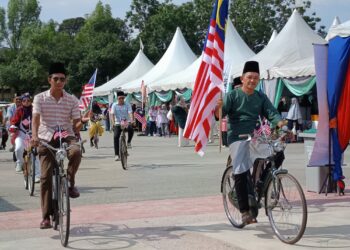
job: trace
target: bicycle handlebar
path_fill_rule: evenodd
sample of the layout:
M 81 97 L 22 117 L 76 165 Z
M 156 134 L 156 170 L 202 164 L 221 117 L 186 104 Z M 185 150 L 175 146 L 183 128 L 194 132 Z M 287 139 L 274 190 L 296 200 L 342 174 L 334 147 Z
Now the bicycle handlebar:
M 54 151 L 58 151 L 63 149 L 67 151 L 72 148 L 72 147 L 76 145 L 77 146 L 81 147 L 84 142 L 85 144 L 86 140 L 82 140 L 81 142 L 73 143 L 72 143 L 68 146 L 67 147 L 67 143 L 62 143 L 62 147 L 60 148 L 56 148 L 52 146 L 46 142 L 42 140 L 40 140 L 40 144 Z

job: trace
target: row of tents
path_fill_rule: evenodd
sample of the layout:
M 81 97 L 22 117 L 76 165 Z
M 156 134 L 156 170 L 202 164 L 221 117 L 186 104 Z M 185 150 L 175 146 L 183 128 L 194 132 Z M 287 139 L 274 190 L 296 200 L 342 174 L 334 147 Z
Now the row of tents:
M 259 86 L 276 106 L 285 87 L 297 97 L 307 93 L 316 83 L 313 44 L 326 44 L 327 42 L 313 31 L 295 9 L 288 21 L 279 34 L 273 33 L 269 42 L 265 48 L 257 54 L 250 49 L 237 32 L 230 20 L 228 20 L 226 30 L 224 60 L 224 77 L 228 83 L 235 77 L 240 76 L 245 62 L 249 60 L 258 61 L 260 65 L 261 81 Z M 186 42 L 178 27 L 168 48 L 156 65 L 149 60 L 141 49 L 129 66 L 121 73 L 106 83 L 94 89 L 94 96 L 112 96 L 117 89 L 122 89 L 136 99 L 140 100 L 141 84 L 147 85 L 148 93 L 153 93 L 153 99 L 159 99 L 164 102 L 172 98 L 172 93 L 190 96 L 201 61 L 201 57 L 197 58 Z M 326 40 L 340 30 L 340 25 L 339 19 L 335 18 Z M 341 25 L 346 29 L 348 22 Z

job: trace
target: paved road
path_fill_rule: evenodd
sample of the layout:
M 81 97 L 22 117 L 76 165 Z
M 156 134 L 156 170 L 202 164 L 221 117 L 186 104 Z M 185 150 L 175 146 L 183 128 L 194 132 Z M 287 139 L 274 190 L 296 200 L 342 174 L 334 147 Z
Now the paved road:
M 349 196 L 339 197 L 332 193 L 327 196 L 307 192 L 309 215 L 308 227 L 302 240 L 295 246 L 287 246 L 281 243 L 274 237 L 266 217 L 260 214 L 258 224 L 247 227 L 243 230 L 236 230 L 229 224 L 224 214 L 220 195 L 219 186 L 227 155 L 226 149 L 220 154 L 215 146 L 209 145 L 205 157 L 201 158 L 193 153 L 193 147 L 177 148 L 175 138 L 135 137 L 130 157 L 130 170 L 123 171 L 119 163 L 113 161 L 112 134 L 106 133 L 101 139 L 101 147 L 97 150 L 88 147 L 77 180 L 82 197 L 72 201 L 72 227 L 69 247 L 76 249 L 256 249 L 278 249 L 282 247 L 288 249 L 326 249 L 331 248 L 350 249 L 350 218 L 348 210 L 350 203 Z M 38 230 L 40 219 L 38 192 L 35 197 L 29 197 L 23 187 L 21 175 L 16 175 L 9 154 L 0 150 L 0 249 L 47 249 L 49 244 L 51 249 L 61 249 L 58 238 L 58 233 L 52 230 Z M 285 165 L 305 187 L 305 159 L 302 144 L 290 144 L 287 149 Z M 345 162 L 349 162 L 350 158 L 348 151 L 345 156 Z M 349 168 L 345 167 L 345 176 L 350 176 Z

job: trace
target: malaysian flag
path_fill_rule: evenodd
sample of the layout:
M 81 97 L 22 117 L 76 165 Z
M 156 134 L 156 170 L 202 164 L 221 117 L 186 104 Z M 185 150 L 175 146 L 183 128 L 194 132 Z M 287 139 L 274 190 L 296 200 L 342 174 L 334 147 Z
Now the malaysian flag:
M 143 133 L 145 131 L 147 126 L 147 122 L 145 117 L 144 115 L 140 115 L 139 113 L 135 111 L 134 114 L 135 119 L 137 119 L 142 125 L 142 129 Z
M 55 140 L 61 138 L 65 138 L 69 136 L 68 132 L 65 130 L 61 130 L 63 131 L 56 131 L 53 136 L 54 141 Z
M 197 75 L 193 91 L 192 99 L 184 133 L 184 137 L 195 141 L 195 151 L 199 153 L 202 156 L 208 141 L 208 137 L 213 117 L 216 104 L 221 92 L 223 91 L 224 48 L 225 32 L 226 21 L 228 13 L 228 0 L 216 0 L 212 14 L 203 51 L 202 61 Z
M 82 111 L 84 111 L 90 108 L 90 104 L 93 97 L 93 92 L 96 80 L 97 72 L 97 68 L 94 73 L 90 79 L 88 83 L 83 86 L 83 90 L 80 99 L 79 109 Z

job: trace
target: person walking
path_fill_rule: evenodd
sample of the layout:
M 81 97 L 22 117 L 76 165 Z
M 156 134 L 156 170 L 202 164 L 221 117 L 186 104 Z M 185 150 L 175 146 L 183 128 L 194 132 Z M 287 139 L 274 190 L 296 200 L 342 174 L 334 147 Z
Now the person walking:
M 177 103 L 171 110 L 176 122 L 177 122 L 178 126 L 178 147 L 184 147 L 188 145 L 189 144 L 189 140 L 185 138 L 184 138 L 183 134 L 186 123 L 188 110 L 184 99 L 182 96 L 178 96 L 177 99 Z

